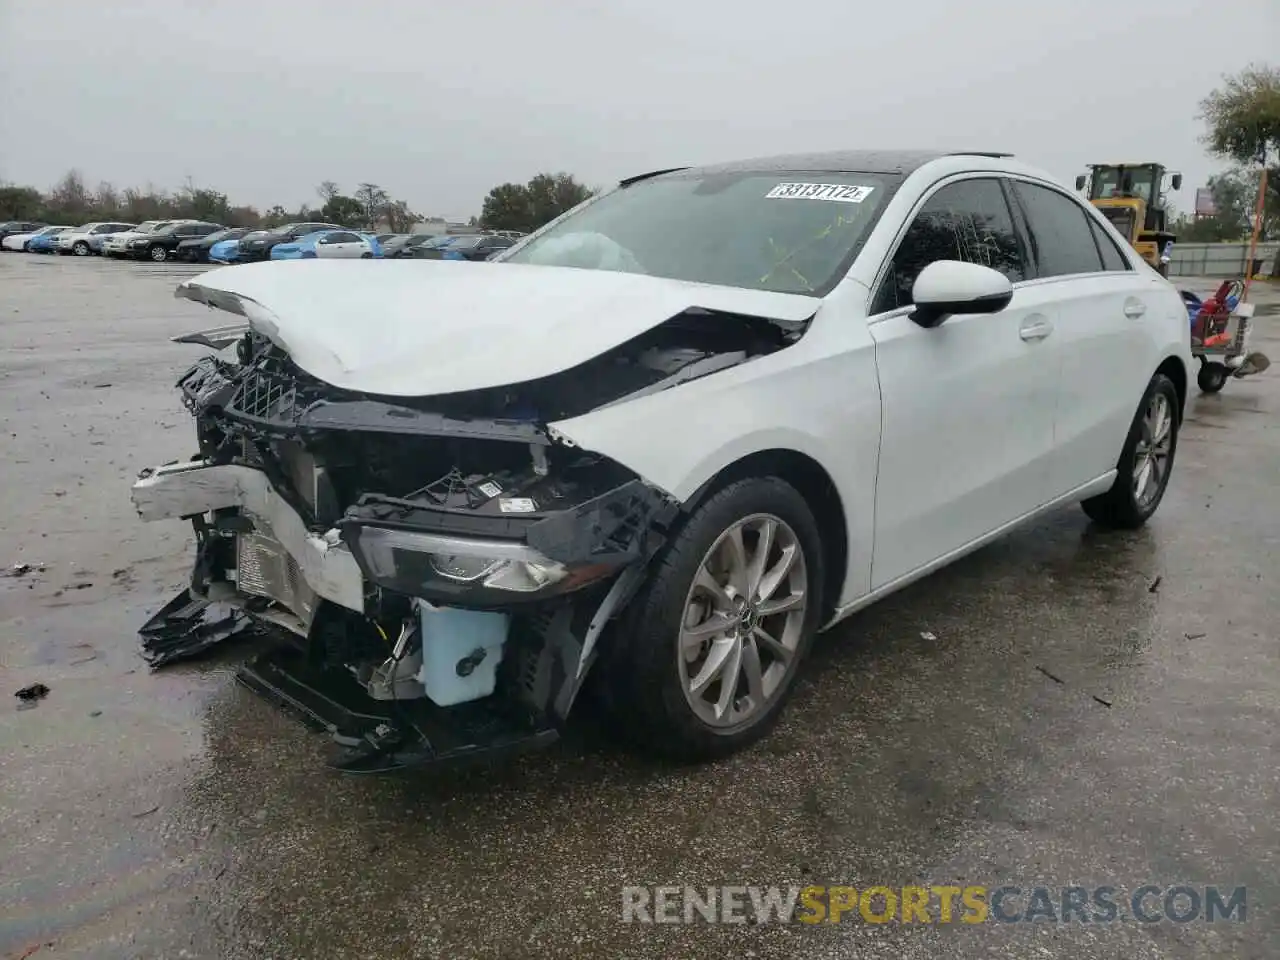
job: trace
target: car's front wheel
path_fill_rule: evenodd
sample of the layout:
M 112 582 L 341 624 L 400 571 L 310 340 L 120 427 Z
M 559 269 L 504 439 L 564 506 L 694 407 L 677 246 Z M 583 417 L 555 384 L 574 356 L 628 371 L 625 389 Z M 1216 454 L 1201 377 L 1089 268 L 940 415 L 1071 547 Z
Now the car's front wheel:
M 679 759 L 710 759 L 739 749 L 763 736 L 779 716 L 818 626 L 822 601 L 822 547 L 817 525 L 803 497 L 790 485 L 774 476 L 735 481 L 696 509 L 655 562 L 648 583 L 632 603 L 610 645 L 604 670 L 620 728 L 644 749 Z
M 1082 507 L 1090 518 L 1104 525 L 1126 529 L 1139 528 L 1154 514 L 1166 491 L 1175 456 L 1180 425 L 1180 409 L 1177 389 L 1167 376 L 1157 373 L 1151 380 L 1133 421 L 1117 465 L 1117 476 L 1111 490 L 1084 501 Z
M 91 252 L 89 246 L 86 241 L 77 241 L 73 246 L 73 254 L 80 257 L 88 256 Z
M 154 244 L 148 250 L 148 255 L 153 262 L 164 262 L 167 258 L 167 250 L 162 245 Z

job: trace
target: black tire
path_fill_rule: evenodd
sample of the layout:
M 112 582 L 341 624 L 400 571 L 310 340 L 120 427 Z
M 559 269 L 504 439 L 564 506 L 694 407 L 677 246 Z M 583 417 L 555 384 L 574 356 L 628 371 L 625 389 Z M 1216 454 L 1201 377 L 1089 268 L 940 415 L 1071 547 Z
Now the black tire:
M 693 512 L 653 562 L 646 583 L 628 607 L 612 636 L 603 637 L 601 691 L 619 732 L 642 751 L 681 761 L 709 760 L 735 752 L 763 737 L 773 726 L 794 689 L 795 682 L 821 621 L 823 568 L 822 544 L 817 524 L 803 497 L 789 484 L 773 476 L 738 480 L 713 495 Z M 770 704 L 737 727 L 715 728 L 702 721 L 688 704 L 680 675 L 679 640 L 685 605 L 697 570 L 721 534 L 743 519 L 759 513 L 771 514 L 790 526 L 803 553 L 807 576 L 805 613 L 802 630 L 788 672 L 783 677 Z
M 149 259 L 153 262 L 165 262 L 168 257 L 168 251 L 162 246 L 158 244 L 153 244 L 148 248 L 147 252 Z
M 1119 529 L 1135 529 L 1144 525 L 1157 509 L 1164 496 L 1175 461 L 1181 414 L 1176 387 L 1166 375 L 1157 373 L 1152 378 L 1137 410 L 1117 464 L 1117 475 L 1112 487 L 1105 493 L 1082 502 L 1082 508 L 1091 519 L 1100 524 Z M 1152 500 L 1140 504 L 1133 490 L 1134 470 L 1137 465 L 1137 448 L 1146 431 L 1145 420 L 1146 411 L 1158 393 L 1163 395 L 1169 404 L 1172 418 L 1170 443 L 1164 474 L 1160 479 L 1160 488 Z
M 365 252 L 361 254 L 361 259 L 372 259 L 374 255 L 370 252 Z
M 82 257 L 90 255 L 91 250 L 86 241 L 76 241 L 73 245 L 72 251 L 75 256 Z
M 1201 391 L 1207 393 L 1216 393 L 1222 390 L 1230 376 L 1229 370 L 1223 363 L 1215 362 L 1205 362 L 1201 366 L 1197 376 L 1197 383 Z

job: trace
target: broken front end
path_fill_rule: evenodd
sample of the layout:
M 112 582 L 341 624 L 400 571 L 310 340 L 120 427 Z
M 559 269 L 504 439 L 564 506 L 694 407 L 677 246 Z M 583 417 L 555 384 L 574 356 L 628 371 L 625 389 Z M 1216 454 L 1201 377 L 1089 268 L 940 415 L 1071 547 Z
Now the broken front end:
M 133 499 L 143 519 L 189 518 L 198 550 L 190 587 L 142 628 L 144 654 L 154 667 L 192 655 L 249 626 L 291 640 L 242 666 L 239 679 L 330 732 L 345 749 L 335 763 L 350 770 L 380 770 L 553 740 L 574 701 L 607 621 L 630 596 L 678 509 L 669 497 L 616 462 L 554 440 L 545 423 L 601 404 L 601 388 L 611 395 L 653 387 L 714 351 L 646 352 L 594 372 L 579 369 L 542 382 L 411 401 L 343 391 L 309 376 L 267 338 L 248 331 L 233 342 L 237 359 L 206 355 L 178 381 L 184 403 L 196 419 L 199 453 L 194 459 L 145 470 L 133 487 Z

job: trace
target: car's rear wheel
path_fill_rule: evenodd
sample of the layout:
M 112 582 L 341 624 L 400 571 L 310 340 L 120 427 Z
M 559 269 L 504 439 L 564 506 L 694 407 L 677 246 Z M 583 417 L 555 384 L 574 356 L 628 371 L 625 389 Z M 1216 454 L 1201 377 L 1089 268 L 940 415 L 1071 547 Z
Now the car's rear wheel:
M 77 256 L 83 257 L 89 255 L 91 251 L 86 241 L 76 241 L 73 246 L 73 253 Z
M 1166 491 L 1175 456 L 1180 425 L 1180 407 L 1176 387 L 1167 376 L 1157 373 L 1151 380 L 1133 421 L 1117 465 L 1117 476 L 1113 485 L 1106 493 L 1084 501 L 1081 505 L 1090 518 L 1104 525 L 1125 529 L 1139 528 L 1154 514 Z
M 167 251 L 165 247 L 154 243 L 148 250 L 149 258 L 154 262 L 164 262 L 167 258 Z
M 823 576 L 821 539 L 811 511 L 796 489 L 774 476 L 737 481 L 714 495 L 690 516 L 655 562 L 647 584 L 633 602 L 611 642 L 602 668 L 620 730 L 646 750 L 679 759 L 708 759 L 731 753 L 762 737 L 777 720 L 819 624 Z

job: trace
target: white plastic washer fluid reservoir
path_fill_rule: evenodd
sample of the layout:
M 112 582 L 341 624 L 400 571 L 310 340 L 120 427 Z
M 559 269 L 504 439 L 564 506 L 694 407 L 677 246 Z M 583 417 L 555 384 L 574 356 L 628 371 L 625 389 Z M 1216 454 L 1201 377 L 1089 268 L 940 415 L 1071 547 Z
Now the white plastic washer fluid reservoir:
M 422 664 L 418 677 L 431 701 L 440 706 L 449 706 L 482 698 L 493 693 L 496 682 L 496 669 L 501 660 L 511 618 L 509 614 L 435 606 L 423 600 L 416 600 L 422 639 Z

